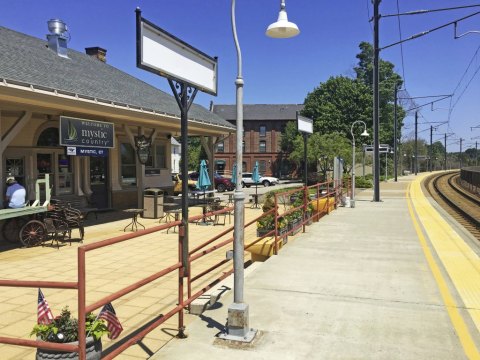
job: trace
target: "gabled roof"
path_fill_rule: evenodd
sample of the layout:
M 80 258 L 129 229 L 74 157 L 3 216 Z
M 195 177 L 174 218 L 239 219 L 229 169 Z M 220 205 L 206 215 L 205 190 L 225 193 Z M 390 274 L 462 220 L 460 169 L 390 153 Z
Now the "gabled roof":
M 0 26 L 0 81 L 59 93 L 85 99 L 137 109 L 166 114 L 180 117 L 180 110 L 174 97 L 116 68 L 90 56 L 72 49 L 68 49 L 68 58 L 62 58 L 49 48 L 46 41 L 5 28 Z M 194 119 L 210 124 L 232 129 L 232 125 L 219 116 L 194 103 L 189 110 L 189 119 Z
M 304 105 L 300 104 L 251 104 L 247 105 L 244 105 L 243 110 L 244 120 L 296 120 L 296 112 L 304 109 Z M 236 105 L 213 105 L 213 112 L 225 119 L 229 121 L 236 121 Z

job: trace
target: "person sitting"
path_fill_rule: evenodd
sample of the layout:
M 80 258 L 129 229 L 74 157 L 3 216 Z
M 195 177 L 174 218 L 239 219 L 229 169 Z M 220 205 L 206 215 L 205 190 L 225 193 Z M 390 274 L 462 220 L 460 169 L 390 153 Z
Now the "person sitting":
M 18 184 L 14 177 L 11 176 L 6 179 L 6 184 L 8 187 L 6 191 L 4 202 L 4 208 L 21 208 L 25 206 L 26 190 L 22 185 Z

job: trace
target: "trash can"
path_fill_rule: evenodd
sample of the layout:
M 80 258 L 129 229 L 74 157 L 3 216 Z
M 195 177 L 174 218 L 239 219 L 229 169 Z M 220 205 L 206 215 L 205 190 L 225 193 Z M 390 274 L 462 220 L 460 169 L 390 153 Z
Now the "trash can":
M 148 188 L 144 190 L 144 207 L 143 218 L 150 218 L 157 219 L 164 216 L 163 205 L 163 201 L 164 193 L 162 189 L 156 188 Z

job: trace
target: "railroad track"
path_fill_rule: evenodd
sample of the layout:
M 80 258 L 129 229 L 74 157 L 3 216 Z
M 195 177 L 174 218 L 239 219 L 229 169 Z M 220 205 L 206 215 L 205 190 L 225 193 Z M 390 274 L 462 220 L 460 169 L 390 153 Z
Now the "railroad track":
M 434 175 L 426 179 L 425 186 L 428 191 L 434 200 L 468 231 L 476 238 L 480 241 L 480 198 L 468 192 L 458 185 L 459 171 L 449 172 L 444 174 Z

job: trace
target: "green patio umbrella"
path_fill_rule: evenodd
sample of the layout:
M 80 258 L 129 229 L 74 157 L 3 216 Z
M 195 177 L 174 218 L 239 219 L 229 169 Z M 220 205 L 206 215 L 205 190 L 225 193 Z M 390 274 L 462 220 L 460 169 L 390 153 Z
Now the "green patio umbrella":
M 210 185 L 211 187 L 211 182 L 208 174 L 208 170 L 207 165 L 205 160 L 201 160 L 200 166 L 199 177 L 196 185 L 197 189 L 202 190 L 203 190 L 204 196 L 203 213 L 203 217 L 202 224 L 207 224 L 206 221 L 205 217 L 206 211 L 206 201 L 205 192 Z
M 201 160 L 200 166 L 199 177 L 196 185 L 197 189 L 202 190 L 205 192 L 210 185 L 211 187 L 211 182 L 208 174 L 208 170 L 207 165 L 205 160 Z
M 260 180 L 260 177 L 258 167 L 258 161 L 256 161 L 252 173 L 252 180 L 254 181 L 256 190 L 256 194 L 255 201 L 259 200 L 258 199 L 258 184 Z M 257 207 L 257 205 L 259 204 L 255 203 L 255 207 Z

